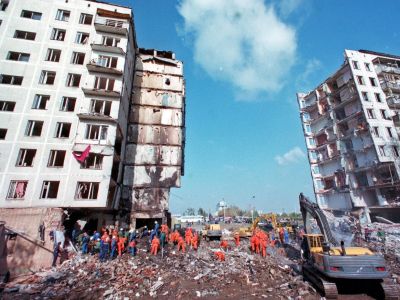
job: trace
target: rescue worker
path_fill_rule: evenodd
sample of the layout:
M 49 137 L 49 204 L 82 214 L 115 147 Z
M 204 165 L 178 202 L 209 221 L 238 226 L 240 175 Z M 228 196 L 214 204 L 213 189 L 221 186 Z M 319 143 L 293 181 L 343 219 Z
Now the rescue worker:
M 124 236 L 120 236 L 118 239 L 118 245 L 117 243 L 118 249 L 118 255 L 121 256 L 123 251 L 125 250 L 125 246 L 126 238 Z
M 240 236 L 238 232 L 235 232 L 234 237 L 235 241 L 235 245 L 238 247 L 240 244 Z
M 155 234 L 157 234 L 160 226 L 157 221 L 154 222 L 155 224 L 154 228 Z
M 284 240 L 285 244 L 289 244 L 289 233 L 287 229 L 285 227 L 284 232 Z
M 118 239 L 117 235 L 113 235 L 111 241 L 111 251 L 110 260 L 114 259 L 115 255 L 116 257 L 116 253 L 117 247 Z
M 163 231 L 161 231 L 160 236 L 161 249 L 162 247 L 163 249 L 167 241 L 165 240 L 167 240 L 167 236 L 165 232 Z
M 262 239 L 260 245 L 261 243 L 262 257 L 266 258 L 264 257 L 266 257 L 267 243 L 267 239 Z
M 192 236 L 193 236 L 191 228 L 187 228 L 185 234 L 185 240 L 187 245 L 189 246 L 191 242 Z
M 53 255 L 53 259 L 52 266 L 55 267 L 57 262 L 57 260 L 60 255 L 62 251 L 61 242 L 59 242 L 54 246 Z
M 255 249 L 257 254 L 261 253 L 260 252 L 260 240 L 258 236 L 256 234 L 255 239 Z
M 156 236 L 155 236 L 152 241 L 151 244 L 151 254 L 156 255 L 157 255 L 158 250 L 160 246 L 160 241 L 158 237 Z
M 220 245 L 220 247 L 226 251 L 228 250 L 228 246 L 229 246 L 227 241 L 225 240 L 221 240 Z
M 135 256 L 136 254 L 136 241 L 137 240 L 133 239 L 129 242 L 129 248 L 131 256 Z
M 225 261 L 225 254 L 221 251 L 216 251 L 215 254 L 216 259 L 220 261 Z
M 89 237 L 86 231 L 85 233 L 84 231 L 82 239 L 82 244 L 81 248 L 82 254 L 86 254 L 88 253 L 88 249 Z
M 256 241 L 256 237 L 255 234 L 253 234 L 250 239 L 251 248 L 251 252 L 254 253 L 255 251 L 256 243 L 255 239 Z
M 193 248 L 196 252 L 198 248 L 198 245 L 199 237 L 197 233 L 195 233 L 192 238 L 191 242 L 192 250 Z
M 185 242 L 182 236 L 179 236 L 178 241 L 178 251 L 182 250 L 183 253 L 185 253 Z
M 107 258 L 109 252 L 109 248 L 110 242 L 111 241 L 110 237 L 108 233 L 108 230 L 106 230 L 102 236 L 101 239 L 101 244 L 100 257 L 100 261 L 105 261 Z

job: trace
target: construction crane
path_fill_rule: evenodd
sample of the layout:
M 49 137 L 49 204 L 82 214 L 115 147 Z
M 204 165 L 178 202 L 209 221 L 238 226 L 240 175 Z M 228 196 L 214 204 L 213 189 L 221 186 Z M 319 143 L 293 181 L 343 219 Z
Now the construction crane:
M 384 295 L 385 299 L 399 299 L 394 285 L 386 284 L 384 280 L 389 274 L 383 256 L 375 254 L 367 248 L 359 247 L 345 247 L 344 242 L 338 242 L 332 234 L 327 220 L 323 212 L 317 204 L 311 202 L 301 193 L 299 197 L 300 207 L 304 223 L 304 230 L 305 232 L 301 246 L 303 259 L 302 270 L 304 278 L 312 283 L 320 289 L 324 294 L 326 298 L 333 299 L 337 298 L 338 294 L 337 285 L 344 284 L 348 286 L 352 284 L 366 288 L 372 288 Z M 316 223 L 321 233 L 313 233 L 312 227 Z M 382 294 L 378 297 L 382 298 Z

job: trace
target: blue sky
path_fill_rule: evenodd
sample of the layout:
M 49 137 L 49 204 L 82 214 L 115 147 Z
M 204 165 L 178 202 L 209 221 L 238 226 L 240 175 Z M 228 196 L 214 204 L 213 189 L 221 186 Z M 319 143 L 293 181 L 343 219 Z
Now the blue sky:
M 298 195 L 301 191 L 310 196 L 314 195 L 295 95 L 297 91 L 308 91 L 329 76 L 342 64 L 344 49 L 366 49 L 400 55 L 400 32 L 397 19 L 400 8 L 400 0 L 354 0 L 350 1 L 318 0 L 276 0 L 272 1 L 254 0 L 134 0 L 114 0 L 115 3 L 127 5 L 133 8 L 139 47 L 174 51 L 178 59 L 184 62 L 187 96 L 185 170 L 181 189 L 171 189 L 170 209 L 175 213 L 181 212 L 190 207 L 214 210 L 218 201 L 224 199 L 230 204 L 247 208 L 251 205 L 262 211 L 298 211 Z

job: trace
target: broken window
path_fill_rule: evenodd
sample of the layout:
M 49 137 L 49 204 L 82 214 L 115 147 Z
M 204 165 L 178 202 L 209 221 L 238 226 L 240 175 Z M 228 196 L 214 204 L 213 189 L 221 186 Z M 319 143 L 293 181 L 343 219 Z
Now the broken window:
M 81 13 L 79 21 L 79 24 L 91 25 L 93 19 L 93 15 L 89 14 Z
M 399 158 L 400 154 L 399 156 L 399 150 L 397 146 L 393 146 L 393 153 L 394 157 Z
M 373 119 L 377 118 L 375 116 L 374 110 L 372 109 L 367 109 L 367 115 L 369 119 Z
M 68 138 L 70 133 L 71 123 L 69 123 L 57 122 L 56 127 L 55 138 Z
M 3 128 L 0 128 L 0 140 L 5 140 L 7 132 L 7 129 Z
M 18 76 L 10 75 L 1 74 L 0 77 L 0 83 L 3 84 L 18 85 L 22 85 L 23 78 L 22 76 Z
M 393 136 L 391 127 L 386 127 L 387 132 L 389 137 L 392 138 L 393 138 Z
M 55 28 L 53 28 L 52 31 L 50 39 L 53 40 L 64 41 L 66 33 L 66 30 Z
M 373 128 L 373 133 L 375 137 L 380 137 L 379 128 L 380 127 L 375 126 L 371 128 Z
M 95 80 L 94 88 L 96 89 L 100 89 L 104 90 L 113 91 L 114 87 L 115 80 L 110 78 L 102 77 L 96 77 Z
M 359 69 L 359 65 L 357 61 L 353 61 L 353 63 L 352 61 L 354 69 L 360 70 Z
M 367 92 L 362 92 L 362 97 L 364 101 L 369 101 L 368 94 Z
M 60 111 L 69 112 L 73 112 L 75 107 L 76 101 L 77 99 L 73 97 L 62 97 L 60 108 Z
M 35 32 L 31 32 L 25 31 L 16 30 L 14 34 L 14 38 L 21 39 L 31 40 L 35 40 L 36 34 Z
M 118 47 L 120 42 L 120 39 L 118 38 L 116 38 L 108 36 L 103 36 L 102 39 L 102 44 L 108 46 Z
M 357 80 L 360 85 L 364 85 L 364 80 L 362 76 L 357 76 Z
M 371 71 L 370 66 L 370 64 L 369 63 L 365 63 L 365 68 L 367 71 Z
M 82 65 L 84 64 L 85 54 L 86 53 L 74 52 L 73 51 L 72 56 L 71 63 L 73 64 Z
M 93 99 L 91 101 L 90 108 L 90 112 L 104 115 L 110 116 L 111 110 L 112 101 L 99 100 Z
M 77 32 L 76 38 L 75 39 L 75 43 L 82 44 L 86 44 L 88 42 L 89 38 L 89 34 L 87 33 L 81 32 Z
M 391 120 L 391 118 L 390 118 L 388 113 L 385 109 L 381 109 L 380 112 L 383 119 L 387 120 Z
M 377 102 L 382 102 L 381 96 L 380 93 L 375 93 L 375 98 Z
M 105 25 L 108 26 L 122 28 L 123 26 L 124 21 L 123 23 L 123 21 L 119 21 L 110 19 L 106 19 L 105 21 Z
M 102 169 L 103 155 L 95 153 L 90 153 L 81 165 L 81 168 L 86 169 Z
M 379 148 L 379 154 L 382 156 L 386 156 L 386 153 L 385 148 L 386 147 L 382 146 L 377 147 Z
M 21 17 L 26 18 L 32 19 L 35 20 L 40 20 L 42 15 L 42 13 L 31 11 L 26 10 L 22 10 L 21 15 Z
M 79 87 L 81 76 L 80 74 L 74 74 L 70 73 L 67 75 L 67 79 L 66 86 L 71 87 Z
M 66 151 L 62 150 L 51 150 L 50 153 L 48 162 L 47 166 L 50 167 L 63 167 L 66 153 Z
M 43 181 L 43 183 L 40 196 L 41 199 L 53 199 L 57 198 L 58 191 L 60 182 L 58 181 Z
M 39 84 L 42 84 L 53 85 L 55 80 L 56 74 L 56 72 L 50 71 L 42 71 L 39 80 Z
M 104 56 L 100 55 L 97 61 L 97 65 L 109 68 L 115 68 L 117 67 L 117 63 L 118 59 L 117 57 Z
M 33 161 L 35 157 L 36 153 L 36 149 L 20 149 L 17 159 L 16 164 L 17 167 L 30 167 L 33 165 Z
M 99 188 L 99 182 L 78 182 L 76 191 L 75 195 L 75 199 L 97 199 Z
M 0 3 L 0 11 L 5 11 L 7 8 L 9 4 L 9 0 L 1 0 Z
M 41 133 L 43 126 L 43 121 L 29 120 L 28 121 L 27 126 L 25 132 L 25 136 L 35 137 L 39 137 L 41 134 Z
M 49 48 L 47 51 L 47 52 L 45 60 L 47 61 L 58 62 L 60 61 L 61 51 L 62 50 L 54 49 Z
M 86 139 L 95 140 L 106 140 L 108 131 L 108 126 L 104 125 L 101 125 L 87 124 L 85 136 Z
M 377 86 L 376 79 L 372 77 L 369 78 L 371 86 L 376 87 Z
M 16 181 L 12 180 L 10 183 L 9 190 L 8 188 L 7 198 L 10 199 L 24 199 L 28 182 L 29 181 Z
M 39 109 L 43 110 L 47 109 L 47 104 L 50 98 L 50 96 L 48 95 L 44 95 L 36 94 L 34 98 L 33 105 L 32 104 L 32 109 Z
M 68 22 L 70 17 L 70 11 L 58 9 L 56 15 L 55 19 L 61 21 L 63 21 Z
M 15 109 L 16 102 L 6 101 L 0 101 L 0 111 L 7 111 L 11 112 L 14 111 L 14 107 Z
M 18 52 L 9 51 L 7 57 L 8 60 L 21 61 L 28 62 L 30 57 L 30 54 L 26 53 Z

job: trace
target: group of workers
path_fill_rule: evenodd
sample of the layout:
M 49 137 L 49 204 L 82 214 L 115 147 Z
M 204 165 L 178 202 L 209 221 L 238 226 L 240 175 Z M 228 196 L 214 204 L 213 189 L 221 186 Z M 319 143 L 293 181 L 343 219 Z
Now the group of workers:
M 201 234 L 189 226 L 184 231 L 175 230 L 171 232 L 166 224 L 159 224 L 155 221 L 153 230 L 149 230 L 146 226 L 138 230 L 132 228 L 129 230 L 122 228 L 106 227 L 102 228 L 100 232 L 96 231 L 90 236 L 86 231 L 80 231 L 78 236 L 75 231 L 72 238 L 75 247 L 80 248 L 82 254 L 99 254 L 99 259 L 103 262 L 109 259 L 111 260 L 127 251 L 132 256 L 137 255 L 137 239 L 145 239 L 148 250 L 154 256 L 158 255 L 159 251 L 163 251 L 167 244 L 172 245 L 172 249 L 176 246 L 178 252 L 185 253 L 187 248 L 197 251 L 201 240 Z M 250 250 L 254 253 L 261 254 L 264 258 L 267 254 L 267 246 L 275 247 L 275 237 L 273 233 L 271 235 L 257 228 L 250 239 Z M 227 240 L 223 239 L 220 242 L 220 250 L 214 252 L 215 258 L 220 261 L 225 261 L 225 254 L 231 247 Z M 279 234 L 279 238 L 282 243 L 288 242 L 288 234 L 283 229 Z M 53 265 L 54 265 L 60 253 L 60 245 L 56 244 L 53 259 Z M 238 232 L 234 232 L 234 243 L 236 247 L 240 247 L 240 236 Z

